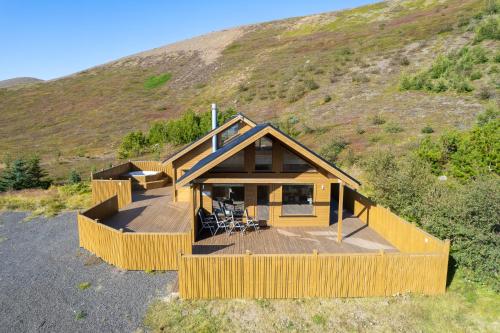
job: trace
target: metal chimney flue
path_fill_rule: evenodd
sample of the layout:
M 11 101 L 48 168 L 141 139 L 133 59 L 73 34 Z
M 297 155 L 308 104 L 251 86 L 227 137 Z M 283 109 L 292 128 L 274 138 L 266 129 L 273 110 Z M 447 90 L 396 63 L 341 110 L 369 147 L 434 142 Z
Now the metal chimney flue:
M 216 129 L 218 125 L 217 124 L 217 107 L 215 103 L 213 103 L 211 107 L 212 115 L 212 130 Z M 217 137 L 215 134 L 212 138 L 212 152 L 215 152 L 217 149 Z

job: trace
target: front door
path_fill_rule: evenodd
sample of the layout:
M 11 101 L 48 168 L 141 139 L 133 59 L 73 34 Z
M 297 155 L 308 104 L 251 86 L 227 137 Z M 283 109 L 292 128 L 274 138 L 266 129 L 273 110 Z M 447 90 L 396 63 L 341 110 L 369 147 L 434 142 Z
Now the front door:
M 269 219 L 269 185 L 258 185 L 257 188 L 257 219 L 260 221 L 268 221 Z

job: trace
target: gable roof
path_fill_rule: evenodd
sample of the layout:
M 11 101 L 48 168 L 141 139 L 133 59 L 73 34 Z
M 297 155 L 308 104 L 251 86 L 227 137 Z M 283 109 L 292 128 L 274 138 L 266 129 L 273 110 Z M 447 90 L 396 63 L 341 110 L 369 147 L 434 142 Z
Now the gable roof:
M 177 180 L 176 184 L 182 186 L 193 180 L 219 163 L 230 157 L 245 147 L 267 134 L 269 134 L 281 141 L 327 171 L 336 176 L 347 184 L 354 188 L 358 188 L 361 183 L 333 164 L 327 161 L 317 154 L 297 141 L 276 128 L 266 123 L 257 125 L 253 128 L 236 138 L 225 146 L 212 153 L 199 161 L 189 170 L 185 173 Z
M 257 124 L 242 114 L 238 113 L 233 117 L 223 124 L 212 130 L 199 139 L 187 145 L 163 161 L 162 163 L 167 163 L 172 162 L 176 160 L 193 149 L 199 146 L 205 142 L 210 139 L 215 135 L 219 134 L 239 121 L 242 121 L 253 128 Z

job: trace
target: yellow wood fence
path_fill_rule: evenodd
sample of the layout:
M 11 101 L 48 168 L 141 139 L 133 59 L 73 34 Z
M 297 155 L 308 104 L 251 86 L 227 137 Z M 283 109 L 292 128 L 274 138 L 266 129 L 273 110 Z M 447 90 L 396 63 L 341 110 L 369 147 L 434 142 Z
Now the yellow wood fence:
M 376 204 L 360 194 L 349 189 L 347 190 L 345 199 L 355 215 L 364 222 L 371 228 L 381 235 L 400 251 L 406 253 L 449 253 L 450 244 L 448 240 L 442 241 L 424 231 L 393 213 L 388 209 Z
M 189 299 L 238 298 L 293 298 L 316 297 L 351 297 L 388 296 L 407 292 L 427 294 L 439 294 L 445 292 L 448 259 L 446 254 L 425 254 L 381 253 L 379 254 L 324 254 L 278 255 L 183 255 L 180 260 L 179 275 L 179 289 L 181 297 Z
M 116 195 L 79 214 L 77 218 L 79 235 L 79 245 L 107 262 L 123 269 L 132 270 L 178 270 L 179 253 L 192 253 L 191 232 L 181 233 L 136 233 L 122 232 L 97 221 L 97 219 L 103 220 L 118 211 L 118 199 Z
M 91 180 L 92 196 L 92 201 L 94 205 L 106 200 L 111 197 L 116 195 L 118 199 L 118 209 L 126 206 L 132 202 L 132 184 L 131 180 Z

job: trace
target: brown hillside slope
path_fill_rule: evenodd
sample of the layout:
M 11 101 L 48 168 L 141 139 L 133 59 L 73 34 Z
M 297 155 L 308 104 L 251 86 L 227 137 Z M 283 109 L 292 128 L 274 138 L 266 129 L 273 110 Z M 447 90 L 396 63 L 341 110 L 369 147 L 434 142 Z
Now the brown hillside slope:
M 429 65 L 438 54 L 463 45 L 471 40 L 475 15 L 483 9 L 483 0 L 449 1 L 427 0 L 383 2 L 350 10 L 283 20 L 238 28 L 210 34 L 131 56 L 66 77 L 48 82 L 22 87 L 0 89 L 0 157 L 33 152 L 41 154 L 45 162 L 62 172 L 74 166 L 88 170 L 89 166 L 114 160 L 117 146 L 122 136 L 132 130 L 147 129 L 152 120 L 175 117 L 188 109 L 207 111 L 210 102 L 216 102 L 224 108 L 233 107 L 258 121 L 294 117 L 301 132 L 300 139 L 314 148 L 319 148 L 334 136 L 345 136 L 355 153 L 386 144 L 402 146 L 420 134 L 420 129 L 427 124 L 438 130 L 450 127 L 468 127 L 475 115 L 485 107 L 475 94 L 404 92 L 397 90 L 402 72 L 414 72 Z M 390 133 L 372 123 L 375 114 L 401 127 L 403 132 Z M 144 87 L 148 77 L 170 72 L 171 80 L 155 88 Z

